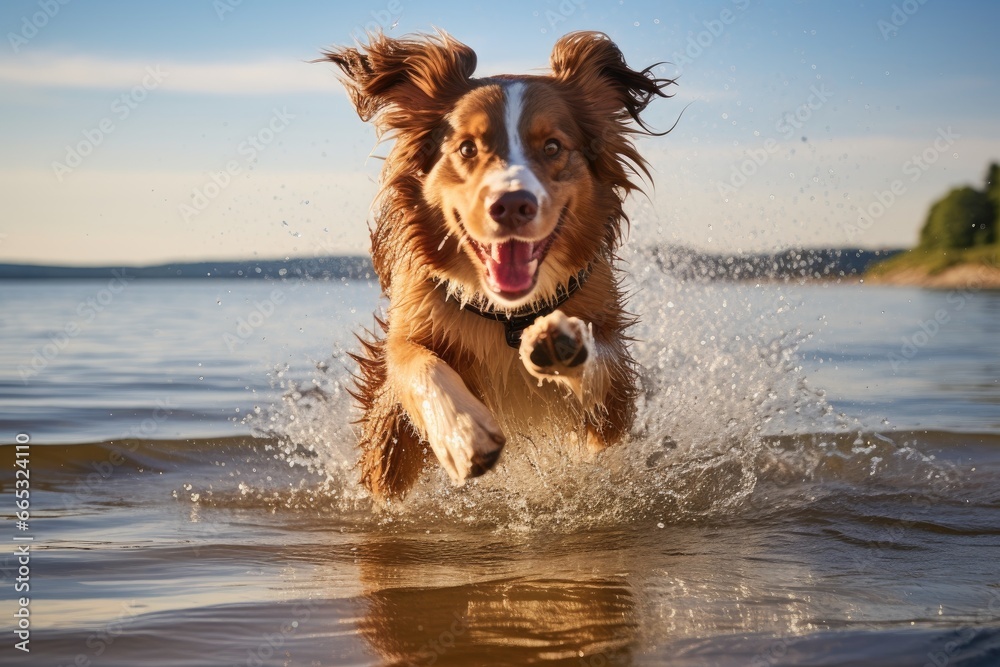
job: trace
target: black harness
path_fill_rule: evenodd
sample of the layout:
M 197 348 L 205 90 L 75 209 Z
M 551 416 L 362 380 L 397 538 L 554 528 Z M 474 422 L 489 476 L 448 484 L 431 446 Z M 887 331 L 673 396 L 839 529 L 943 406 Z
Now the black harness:
M 575 292 L 579 290 L 590 275 L 591 269 L 589 265 L 571 278 L 565 287 L 561 284 L 557 287 L 555 301 L 546 303 L 537 309 L 521 310 L 510 313 L 492 308 L 482 309 L 470 304 L 465 305 L 460 308 L 484 318 L 504 323 L 506 343 L 515 350 L 519 348 L 523 331 L 533 323 L 538 317 L 542 317 L 552 313 L 566 302 Z

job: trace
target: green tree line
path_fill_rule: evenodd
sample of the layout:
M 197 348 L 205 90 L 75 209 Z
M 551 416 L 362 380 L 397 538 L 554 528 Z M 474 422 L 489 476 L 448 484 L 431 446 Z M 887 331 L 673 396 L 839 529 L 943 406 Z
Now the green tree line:
M 933 204 L 920 234 L 918 249 L 935 250 L 964 249 L 993 244 L 1000 241 L 1000 165 L 994 162 L 988 168 L 983 190 L 968 186 L 953 189 L 944 197 Z

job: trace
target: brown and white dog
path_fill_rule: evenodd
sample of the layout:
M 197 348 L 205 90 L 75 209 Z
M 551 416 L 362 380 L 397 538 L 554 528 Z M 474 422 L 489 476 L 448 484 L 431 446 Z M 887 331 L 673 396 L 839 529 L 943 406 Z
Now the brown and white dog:
M 395 141 L 383 169 L 376 218 L 371 237 L 374 266 L 390 304 L 380 332 L 364 340 L 355 395 L 361 407 L 361 480 L 376 498 L 400 497 L 417 480 L 425 461 L 425 442 L 456 484 L 492 469 L 506 443 L 506 435 L 577 434 L 596 451 L 625 437 L 633 420 L 637 378 L 626 331 L 634 319 L 624 310 L 615 254 L 623 233 L 623 198 L 637 187 L 630 178 L 649 171 L 630 139 L 633 134 L 652 134 L 639 115 L 673 81 L 629 68 L 617 46 L 602 32 L 577 32 L 561 37 L 552 50 L 550 75 L 473 78 L 477 55 L 468 47 L 443 33 L 403 40 L 374 35 L 366 47 L 332 49 L 323 54 L 343 71 L 342 80 L 361 118 Z

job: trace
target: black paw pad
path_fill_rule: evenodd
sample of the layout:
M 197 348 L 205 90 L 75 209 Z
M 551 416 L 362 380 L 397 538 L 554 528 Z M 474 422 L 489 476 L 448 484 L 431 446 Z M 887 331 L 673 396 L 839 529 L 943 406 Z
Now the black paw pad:
M 569 365 L 569 363 L 577 353 L 579 349 L 578 343 L 575 338 L 560 331 L 555 336 L 553 340 L 553 350 L 559 362 L 565 365 Z
M 554 352 L 559 362 L 568 367 L 574 367 L 581 364 L 586 361 L 588 354 L 586 346 L 581 344 L 575 337 L 559 332 L 555 337 L 553 343 Z
M 477 454 L 472 460 L 468 477 L 477 477 L 482 475 L 494 467 L 498 460 L 501 453 L 502 449 L 498 449 L 482 454 Z
M 553 365 L 554 362 L 548 351 L 547 346 L 543 341 L 539 341 L 529 355 L 531 362 L 540 368 L 544 368 Z

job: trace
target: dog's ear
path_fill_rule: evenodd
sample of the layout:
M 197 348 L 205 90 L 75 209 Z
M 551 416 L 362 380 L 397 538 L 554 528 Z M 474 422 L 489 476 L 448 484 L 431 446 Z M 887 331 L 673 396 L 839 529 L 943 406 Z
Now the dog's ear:
M 585 99 L 594 105 L 597 114 L 626 121 L 629 117 L 647 132 L 654 134 L 640 118 L 640 114 L 655 97 L 670 97 L 663 89 L 675 83 L 673 79 L 657 78 L 651 73 L 655 65 L 637 72 L 628 66 L 621 51 L 605 33 L 590 31 L 579 31 L 567 34 L 558 40 L 553 49 L 550 59 L 551 68 L 556 79 L 568 85 L 575 86 L 582 90 Z
M 386 130 L 412 130 L 416 126 L 439 122 L 455 100 L 469 90 L 471 77 L 476 67 L 476 54 L 472 49 L 442 32 L 435 35 L 424 35 L 414 39 L 393 39 L 380 34 L 371 35 L 367 46 L 334 48 L 323 52 L 325 59 L 334 63 L 343 71 L 342 80 L 362 120 L 373 121 L 380 133 Z

